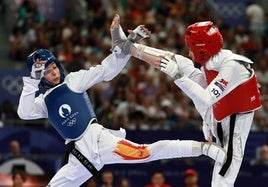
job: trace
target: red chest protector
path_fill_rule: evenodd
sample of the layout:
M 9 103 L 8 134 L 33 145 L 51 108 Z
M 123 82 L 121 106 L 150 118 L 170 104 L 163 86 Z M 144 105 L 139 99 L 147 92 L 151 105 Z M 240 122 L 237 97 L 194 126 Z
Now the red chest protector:
M 257 80 L 255 74 L 253 77 L 248 80 L 244 83 L 238 86 L 230 92 L 217 102 L 213 104 L 213 113 L 216 120 L 220 121 L 226 117 L 232 114 L 239 113 L 243 113 L 255 110 L 261 107 L 260 94 L 257 85 Z M 218 75 L 218 72 L 204 68 L 206 77 L 208 84 Z

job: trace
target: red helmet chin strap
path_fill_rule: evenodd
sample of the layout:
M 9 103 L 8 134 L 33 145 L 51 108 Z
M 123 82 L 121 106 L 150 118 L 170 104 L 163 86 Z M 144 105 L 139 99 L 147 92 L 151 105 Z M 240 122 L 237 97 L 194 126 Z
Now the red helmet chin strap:
M 191 25 L 187 27 L 187 28 L 184 35 L 185 39 L 185 42 L 188 47 L 193 53 L 195 62 L 201 64 L 199 65 L 204 65 L 209 59 L 211 57 L 216 54 L 222 49 L 223 45 L 223 39 L 221 34 L 218 28 L 210 21 L 206 21 L 204 22 L 198 22 Z

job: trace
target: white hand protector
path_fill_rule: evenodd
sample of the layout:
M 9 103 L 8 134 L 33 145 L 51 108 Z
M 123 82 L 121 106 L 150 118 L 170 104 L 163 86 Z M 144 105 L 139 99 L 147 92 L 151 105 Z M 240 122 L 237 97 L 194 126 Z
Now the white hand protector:
M 160 62 L 160 70 L 165 73 L 171 77 L 175 80 L 181 78 L 183 75 L 183 73 L 179 68 L 176 62 L 169 57 L 170 56 L 165 56 Z
M 132 31 L 129 31 L 130 35 L 129 33 L 128 39 L 129 39 L 133 42 L 135 43 L 140 41 L 144 39 L 145 38 L 149 37 L 151 33 L 148 29 L 143 26 L 145 25 L 140 25 Z
M 211 126 L 204 121 L 203 120 L 203 124 L 202 128 L 205 140 L 210 141 L 208 142 L 212 142 L 212 137 L 213 137 L 211 129 Z
M 33 78 L 39 80 L 46 74 L 45 65 L 45 61 L 39 61 L 39 59 L 37 59 L 37 61 L 32 65 L 31 76 Z

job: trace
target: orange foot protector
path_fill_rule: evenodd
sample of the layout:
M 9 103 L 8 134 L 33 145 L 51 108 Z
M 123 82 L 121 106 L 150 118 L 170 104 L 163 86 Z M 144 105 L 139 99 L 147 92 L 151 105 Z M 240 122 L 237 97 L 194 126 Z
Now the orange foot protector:
M 139 146 L 131 144 L 130 142 L 123 140 L 122 140 L 117 143 L 116 151 L 115 149 L 114 153 L 117 155 L 121 157 L 126 160 L 136 160 L 148 158 L 150 155 L 149 151 L 147 147 L 148 146 L 143 145 L 139 145 Z

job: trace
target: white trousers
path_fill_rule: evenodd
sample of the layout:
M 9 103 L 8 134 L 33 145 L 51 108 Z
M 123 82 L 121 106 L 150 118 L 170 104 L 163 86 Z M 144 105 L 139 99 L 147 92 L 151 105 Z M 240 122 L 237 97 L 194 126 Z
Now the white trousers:
M 106 164 L 121 163 L 142 163 L 162 159 L 186 157 L 201 156 L 201 143 L 196 141 L 187 140 L 183 141 L 177 140 L 162 140 L 148 145 L 138 144 L 132 142 L 125 139 L 125 134 L 118 131 L 111 131 L 96 123 L 89 126 L 86 132 L 81 139 L 77 140 L 75 144 L 77 149 L 99 170 Z M 47 187 L 78 187 L 93 175 L 70 153 L 68 163 L 61 168 L 51 180 Z M 192 152 L 194 147 L 194 153 Z
M 214 166 L 212 180 L 211 185 L 212 183 L 212 187 L 233 187 L 241 166 L 244 154 L 246 142 L 250 131 L 254 115 L 254 111 L 250 113 L 244 114 L 237 114 L 236 117 L 234 132 L 233 139 L 233 153 L 231 165 L 224 176 L 219 175 L 219 172 L 223 166 L 217 162 Z M 222 121 L 223 136 L 223 140 L 224 148 L 227 152 L 228 146 L 229 136 L 230 118 L 230 117 L 228 117 Z M 217 138 L 217 134 L 216 129 L 217 129 L 215 124 L 214 123 L 213 133 L 216 138 Z M 219 140 L 217 139 L 217 144 L 218 142 L 219 144 Z

